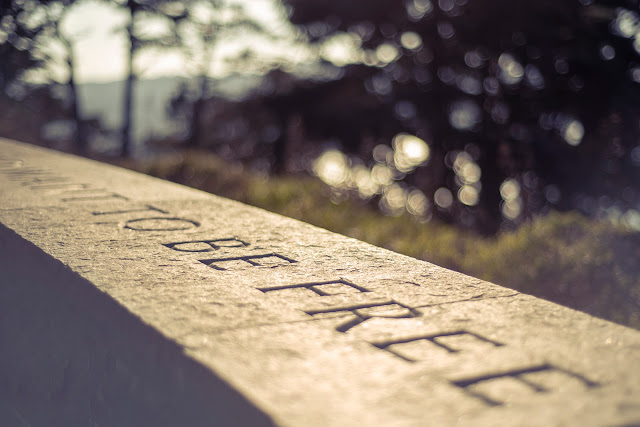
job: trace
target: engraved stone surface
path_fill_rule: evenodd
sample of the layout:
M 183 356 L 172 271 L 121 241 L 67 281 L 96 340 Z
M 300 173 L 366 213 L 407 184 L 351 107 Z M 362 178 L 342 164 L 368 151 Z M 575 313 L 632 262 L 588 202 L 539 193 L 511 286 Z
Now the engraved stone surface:
M 0 139 L 0 425 L 384 425 L 583 425 L 624 426 L 640 424 L 640 332 L 249 206 L 100 163 Z

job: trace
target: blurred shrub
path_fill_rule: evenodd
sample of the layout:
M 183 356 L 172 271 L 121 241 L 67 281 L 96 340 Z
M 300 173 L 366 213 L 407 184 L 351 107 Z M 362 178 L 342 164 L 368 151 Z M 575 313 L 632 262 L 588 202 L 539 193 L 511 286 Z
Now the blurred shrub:
M 539 217 L 511 233 L 503 233 L 490 240 L 479 240 L 466 254 L 463 265 L 465 271 L 493 282 L 548 299 L 618 322 L 640 327 L 640 234 L 628 232 L 610 223 L 593 221 L 574 213 L 553 213 L 543 217 Z

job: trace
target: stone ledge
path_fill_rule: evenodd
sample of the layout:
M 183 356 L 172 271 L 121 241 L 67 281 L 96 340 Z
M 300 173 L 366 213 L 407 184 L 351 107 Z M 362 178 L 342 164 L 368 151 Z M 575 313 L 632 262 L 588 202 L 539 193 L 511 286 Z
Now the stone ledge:
M 0 418 L 2 425 L 81 425 L 93 423 L 111 425 L 262 425 L 343 425 L 356 423 L 386 425 L 628 425 L 640 422 L 640 333 L 579 312 L 226 199 L 103 164 L 0 139 L 0 342 Z

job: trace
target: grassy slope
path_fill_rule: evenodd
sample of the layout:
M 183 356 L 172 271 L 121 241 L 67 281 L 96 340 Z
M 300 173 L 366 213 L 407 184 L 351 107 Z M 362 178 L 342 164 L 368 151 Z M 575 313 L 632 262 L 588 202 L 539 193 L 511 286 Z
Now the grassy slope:
M 188 152 L 181 156 L 161 157 L 149 163 L 131 163 L 123 165 L 142 172 L 251 204 L 392 250 L 570 306 L 613 321 L 640 328 L 640 234 L 627 232 L 609 223 L 591 221 L 574 213 L 556 213 L 539 218 L 511 233 L 504 233 L 489 239 L 433 222 L 425 224 L 418 223 L 408 216 L 386 217 L 357 201 L 349 200 L 336 204 L 328 200 L 329 191 L 323 183 L 311 177 L 286 177 L 269 179 L 244 171 L 239 166 L 230 166 L 215 156 L 200 152 Z

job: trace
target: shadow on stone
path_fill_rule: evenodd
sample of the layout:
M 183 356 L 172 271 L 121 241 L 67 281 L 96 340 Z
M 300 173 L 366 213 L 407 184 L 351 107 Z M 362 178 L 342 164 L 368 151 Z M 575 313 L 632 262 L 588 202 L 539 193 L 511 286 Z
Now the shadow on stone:
M 90 283 L 12 231 L 0 224 L 0 424 L 5 426 L 26 425 L 66 426 L 73 425 L 155 426 L 162 425 L 273 425 L 272 421 L 244 397 L 210 371 L 184 354 L 182 349 L 148 326 Z

